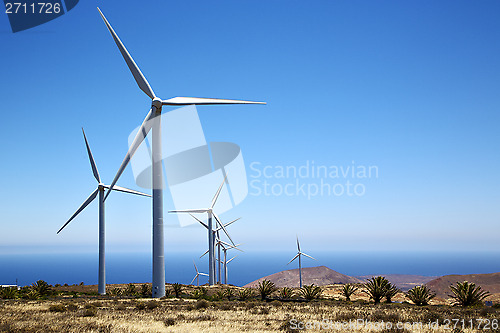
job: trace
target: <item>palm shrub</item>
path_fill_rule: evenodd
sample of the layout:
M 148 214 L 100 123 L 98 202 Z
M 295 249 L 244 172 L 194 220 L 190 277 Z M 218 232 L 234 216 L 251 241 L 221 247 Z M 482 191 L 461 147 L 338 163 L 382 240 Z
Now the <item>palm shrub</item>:
M 193 297 L 196 299 L 207 299 L 208 297 L 208 293 L 206 288 L 202 287 L 198 287 L 193 293 Z
M 143 297 L 148 297 L 152 295 L 152 287 L 147 284 L 142 284 L 141 286 L 141 290 L 140 292 Z
M 342 295 L 347 299 L 345 300 L 349 302 L 351 301 L 350 298 L 358 289 L 358 288 L 351 284 L 344 284 L 342 288 Z
M 322 288 L 313 284 L 309 285 L 305 285 L 301 288 L 299 290 L 300 294 L 307 300 L 312 300 L 321 296 L 322 292 Z
M 226 288 L 224 291 L 224 295 L 227 299 L 228 300 L 230 301 L 231 299 L 234 295 L 234 293 L 232 289 L 230 288 Z
M 18 296 L 18 291 L 16 287 L 7 287 L 3 288 L 0 288 L 0 298 L 9 299 L 16 299 Z
M 129 296 L 133 296 L 137 293 L 135 285 L 131 283 L 129 283 L 126 288 L 125 290 L 125 294 Z
M 273 282 L 272 282 L 268 280 L 264 280 L 258 283 L 258 290 L 260 294 L 262 300 L 264 300 L 274 292 L 278 289 Z
M 387 291 L 391 286 L 390 282 L 386 278 L 381 276 L 377 276 L 367 280 L 368 281 L 364 284 L 364 288 L 363 292 L 369 295 L 370 299 L 374 299 L 375 304 L 379 304 L 382 298 L 386 296 Z
M 463 307 L 481 304 L 484 299 L 491 294 L 487 291 L 483 291 L 481 287 L 467 281 L 461 283 L 459 282 L 455 285 L 450 286 L 451 292 L 452 290 L 452 295 L 448 295 L 455 300 L 455 304 L 463 306 Z
M 294 295 L 293 289 L 289 287 L 282 287 L 284 288 L 280 289 L 279 296 L 280 298 L 285 299 L 289 299 L 293 297 Z
M 252 289 L 248 288 L 244 288 L 246 289 L 241 289 L 238 293 L 238 299 L 241 301 L 245 301 L 252 297 L 253 296 L 253 292 Z
M 178 283 L 174 283 L 172 286 L 172 289 L 174 293 L 176 298 L 179 298 L 180 296 L 180 294 L 182 290 L 182 285 Z
M 31 300 L 35 300 L 40 298 L 40 295 L 38 291 L 32 288 L 29 288 L 29 289 L 25 294 L 27 298 Z
M 400 290 L 394 285 L 390 283 L 386 291 L 385 297 L 386 299 L 386 303 L 392 303 L 392 299 L 396 294 L 400 292 Z
M 432 293 L 430 289 L 425 285 L 420 285 L 422 286 L 416 286 L 410 289 L 406 294 L 406 295 L 415 305 L 420 306 L 428 305 L 431 299 L 432 299 L 437 295 L 433 293 Z
M 115 287 L 115 288 L 110 289 L 110 295 L 117 296 L 123 295 L 121 294 L 123 293 L 121 288 L 119 288 Z
M 37 291 L 40 296 L 42 297 L 46 296 L 50 296 L 52 293 L 51 289 L 48 283 L 42 280 L 38 280 L 38 281 L 32 284 L 31 287 L 33 290 Z

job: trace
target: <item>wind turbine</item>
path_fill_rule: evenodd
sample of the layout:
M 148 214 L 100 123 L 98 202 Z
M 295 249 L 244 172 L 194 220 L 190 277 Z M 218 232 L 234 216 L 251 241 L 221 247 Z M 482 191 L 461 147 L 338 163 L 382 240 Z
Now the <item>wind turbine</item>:
M 215 245 L 215 231 L 212 224 L 212 217 L 215 218 L 219 226 L 224 232 L 231 242 L 234 244 L 226 229 L 224 224 L 222 224 L 220 220 L 216 214 L 213 210 L 227 177 L 227 174 L 219 187 L 212 200 L 211 204 L 209 208 L 194 209 L 182 210 L 177 210 L 169 211 L 169 213 L 188 213 L 194 217 L 192 214 L 196 214 L 207 213 L 208 217 L 208 224 L 205 224 L 200 221 L 208 230 L 209 256 L 209 285 L 215 285 L 215 253 L 214 249 Z
M 237 247 L 243 244 L 240 244 L 232 245 L 220 240 L 219 241 L 219 246 L 222 246 L 223 252 L 223 258 L 224 284 L 227 284 L 227 275 L 228 277 L 227 268 L 227 264 L 236 257 L 236 256 L 232 258 L 229 260 L 227 260 L 227 251 L 231 249 L 235 249 L 241 252 L 245 252 Z
M 224 284 L 227 284 L 228 274 L 227 264 L 231 262 L 231 261 L 237 257 L 237 255 L 235 256 L 230 259 L 226 261 L 225 257 L 224 260 L 224 271 L 225 279 Z
M 199 286 L 199 277 L 200 275 L 207 276 L 208 276 L 208 274 L 199 272 L 193 259 L 193 262 L 196 273 L 195 277 L 193 279 L 190 284 L 194 284 L 193 283 L 196 278 L 197 282 L 197 286 Z
M 298 251 L 294 258 L 293 259 L 289 261 L 287 265 L 289 264 L 297 258 L 298 258 L 299 266 L 299 278 L 300 288 L 302 288 L 302 273 L 301 260 L 301 256 L 303 255 L 310 258 L 314 260 L 316 260 L 316 259 L 305 253 L 301 252 L 300 247 L 299 241 L 297 235 L 297 247 Z
M 222 278 L 221 279 L 220 263 L 221 265 L 220 256 L 221 256 L 220 252 L 222 244 L 223 243 L 227 244 L 227 245 L 235 248 L 243 252 L 243 251 L 235 247 L 240 245 L 242 244 L 238 244 L 234 246 L 225 242 L 223 242 L 220 238 L 219 232 L 222 228 L 220 225 L 219 227 L 212 231 L 212 232 L 214 236 L 213 236 L 216 242 L 216 246 L 218 246 L 218 256 L 217 258 L 219 270 L 218 275 L 218 281 L 221 282 Z M 196 217 L 194 215 L 190 214 L 190 216 L 194 218 L 208 230 L 208 225 L 206 224 Z M 232 221 L 231 221 L 224 225 L 224 227 L 226 227 L 239 220 L 241 218 L 238 218 Z M 209 252 L 208 249 L 205 253 L 200 256 L 200 258 L 207 254 Z
M 130 147 L 109 189 L 113 188 L 134 154 L 150 130 L 152 131 L 152 182 L 153 188 L 152 211 L 152 226 L 153 242 L 152 295 L 155 299 L 165 296 L 165 273 L 164 250 L 163 209 L 163 188 L 161 126 L 161 118 L 162 106 L 205 105 L 238 104 L 266 104 L 261 102 L 207 98 L 185 97 L 176 97 L 164 100 L 156 96 L 148 82 L 131 56 L 99 8 L 99 12 L 134 78 L 139 87 L 151 100 L 151 107 Z M 107 192 L 105 200 L 110 193 Z
M 99 194 L 99 262 L 98 285 L 98 293 L 102 295 L 106 293 L 105 289 L 106 285 L 105 280 L 105 215 L 104 194 L 105 190 L 110 188 L 109 186 L 102 183 L 84 131 L 82 128 L 84 138 L 93 174 L 98 183 L 98 187 L 87 199 L 63 226 L 58 230 L 57 235 L 82 211 L 96 198 L 97 194 Z M 118 186 L 114 186 L 113 190 L 139 195 L 151 197 L 151 195 Z

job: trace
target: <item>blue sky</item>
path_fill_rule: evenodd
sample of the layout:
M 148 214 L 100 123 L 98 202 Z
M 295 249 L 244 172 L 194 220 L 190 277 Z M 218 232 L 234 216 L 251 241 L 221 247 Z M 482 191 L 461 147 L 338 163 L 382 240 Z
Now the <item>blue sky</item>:
M 377 166 L 379 176 L 360 180 L 366 190 L 363 196 L 248 196 L 238 207 L 224 214 L 223 219 L 244 218 L 231 227 L 234 240 L 245 244 L 247 251 L 267 249 L 295 251 L 295 234 L 308 251 L 411 250 L 499 250 L 500 122 L 500 28 L 498 1 L 459 1 L 185 1 L 104 2 L 82 1 L 72 11 L 47 24 L 22 32 L 11 34 L 6 14 L 0 16 L 1 80 L 0 183 L 0 253 L 97 251 L 97 202 L 88 207 L 62 235 L 54 234 L 95 187 L 80 128 L 84 126 L 103 181 L 110 183 L 126 152 L 128 134 L 142 122 L 151 102 L 137 87 L 96 9 L 99 5 L 158 95 L 164 98 L 179 96 L 216 97 L 267 101 L 267 106 L 197 107 L 208 141 L 231 141 L 241 146 L 250 182 L 254 178 L 250 165 L 299 167 L 307 163 L 328 166 Z M 107 200 L 107 246 L 110 251 L 150 251 L 151 238 L 151 201 L 117 194 Z M 166 228 L 166 251 L 205 250 L 207 237 L 201 228 Z M 120 180 L 120 185 L 137 189 L 129 167 Z M 272 183 L 284 185 L 296 179 L 271 179 Z M 165 210 L 172 208 L 171 198 L 165 194 Z M 165 223 L 175 224 L 175 216 L 168 215 Z

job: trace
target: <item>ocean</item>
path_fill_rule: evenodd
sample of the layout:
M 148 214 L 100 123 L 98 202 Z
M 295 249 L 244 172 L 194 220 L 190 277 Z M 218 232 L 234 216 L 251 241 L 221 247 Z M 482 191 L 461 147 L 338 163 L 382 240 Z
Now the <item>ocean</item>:
M 326 266 L 341 273 L 352 276 L 375 274 L 411 274 L 429 276 L 438 276 L 452 274 L 494 273 L 500 271 L 499 252 L 321 252 L 312 254 L 318 260 L 303 259 L 303 267 Z M 19 285 L 28 285 L 40 279 L 44 280 L 51 284 L 77 284 L 81 282 L 85 284 L 97 284 L 98 257 L 97 253 L 61 254 L 0 254 L 0 284 L 14 284 L 17 280 Z M 228 282 L 235 285 L 242 286 L 261 277 L 284 270 L 297 268 L 298 263 L 295 261 L 287 266 L 287 262 L 294 256 L 294 252 L 244 252 L 228 264 Z M 107 284 L 132 282 L 139 283 L 151 282 L 151 253 L 107 253 L 106 264 Z M 206 273 L 208 265 L 206 257 L 199 259 L 199 253 L 178 252 L 180 253 L 166 253 L 166 282 L 171 283 L 176 282 L 189 284 L 195 275 L 193 260 L 195 260 L 199 270 Z M 200 285 L 207 282 L 207 277 L 200 277 Z

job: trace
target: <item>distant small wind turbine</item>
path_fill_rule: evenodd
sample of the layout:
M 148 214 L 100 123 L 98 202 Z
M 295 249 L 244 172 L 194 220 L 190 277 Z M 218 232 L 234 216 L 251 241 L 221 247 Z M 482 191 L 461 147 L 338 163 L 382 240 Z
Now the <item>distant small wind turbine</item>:
M 177 210 L 169 211 L 169 213 L 183 213 L 196 214 L 207 213 L 208 217 L 208 224 L 201 223 L 208 229 L 209 256 L 209 285 L 215 285 L 215 253 L 214 249 L 215 245 L 214 229 L 212 223 L 212 216 L 216 219 L 218 225 L 222 229 L 233 245 L 235 245 L 228 233 L 226 229 L 224 224 L 222 224 L 220 220 L 214 211 L 214 207 L 216 203 L 227 177 L 227 174 L 219 187 L 212 200 L 211 204 L 209 208 L 194 209 L 182 210 Z
M 245 252 L 237 247 L 243 244 L 238 244 L 234 245 L 234 246 L 223 241 L 219 240 L 219 243 L 223 250 L 223 258 L 224 284 L 227 284 L 228 277 L 227 279 L 228 273 L 227 264 L 236 257 L 236 256 L 232 258 L 229 260 L 227 260 L 227 251 L 231 249 L 235 249 L 241 252 Z
M 228 264 L 237 257 L 237 255 L 235 256 L 230 259 L 226 261 L 226 258 L 224 258 L 224 284 L 227 284 L 228 276 L 228 271 L 227 264 Z
M 193 259 L 193 262 L 196 273 L 195 277 L 193 279 L 190 284 L 194 284 L 193 283 L 196 278 L 197 282 L 197 286 L 199 286 L 199 277 L 200 275 L 204 276 L 208 276 L 208 274 L 199 272 L 195 263 Z
M 297 235 L 297 246 L 298 252 L 293 259 L 289 261 L 287 265 L 294 261 L 297 257 L 298 258 L 299 266 L 299 276 L 300 288 L 302 288 L 302 271 L 301 260 L 301 256 L 303 255 L 310 258 L 314 260 L 316 260 L 316 259 L 310 256 L 305 253 L 301 252 L 300 247 L 299 241 Z
M 57 235 L 82 211 L 96 198 L 97 194 L 99 194 L 99 264 L 98 287 L 98 293 L 102 295 L 106 294 L 105 289 L 106 285 L 105 280 L 105 215 L 104 194 L 106 189 L 109 189 L 109 186 L 102 183 L 84 131 L 82 127 L 82 130 L 86 146 L 93 174 L 98 183 L 98 187 L 87 199 L 61 228 L 57 231 Z M 151 197 L 151 195 L 114 185 L 113 191 L 114 190 L 127 193 L 144 196 Z
M 213 238 L 215 242 L 215 243 L 214 247 L 218 245 L 218 256 L 217 258 L 219 270 L 218 277 L 218 282 L 222 282 L 220 266 L 221 264 L 220 258 L 221 242 L 219 232 L 222 228 L 225 228 L 233 223 L 237 221 L 242 218 L 237 218 L 225 224 L 221 224 L 219 227 L 214 230 L 212 230 Z M 210 230 L 209 229 L 208 225 L 193 215 L 191 213 L 190 216 L 194 218 L 196 220 L 208 230 Z M 199 257 L 201 258 L 208 253 L 209 253 L 209 250 L 208 250 Z M 215 262 L 214 264 L 214 269 L 215 267 Z

